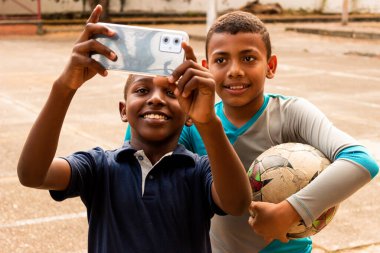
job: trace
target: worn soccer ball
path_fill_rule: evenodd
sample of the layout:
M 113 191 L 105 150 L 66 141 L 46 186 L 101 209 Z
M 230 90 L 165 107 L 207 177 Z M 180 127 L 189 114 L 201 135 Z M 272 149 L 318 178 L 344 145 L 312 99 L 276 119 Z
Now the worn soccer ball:
M 252 190 L 252 199 L 255 201 L 261 201 L 274 203 L 278 203 L 286 199 L 293 194 L 297 192 L 307 185 L 319 175 L 331 162 L 317 149 L 309 145 L 298 143 L 285 143 L 273 147 L 262 153 L 252 164 L 248 171 L 248 174 Z M 337 211 L 338 205 L 327 210 L 319 217 L 314 221 L 310 227 L 306 227 L 302 221 L 298 224 L 294 225 L 289 231 L 287 235 L 290 239 L 307 237 L 315 234 L 322 230 L 332 219 Z

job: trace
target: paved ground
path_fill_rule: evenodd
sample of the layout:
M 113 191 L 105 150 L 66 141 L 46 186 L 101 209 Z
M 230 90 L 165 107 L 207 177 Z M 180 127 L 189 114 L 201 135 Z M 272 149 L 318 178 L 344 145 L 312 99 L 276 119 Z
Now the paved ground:
M 79 199 L 73 199 L 61 203 L 53 202 L 46 191 L 25 188 L 20 185 L 16 176 L 17 161 L 22 145 L 31 126 L 48 94 L 51 84 L 64 67 L 80 28 L 74 27 L 50 29 L 48 34 L 41 36 L 0 36 L 0 157 L 0 253 L 19 252 L 85 252 L 87 247 L 87 228 L 85 209 Z M 279 57 L 279 65 L 276 78 L 268 82 L 266 91 L 305 97 L 318 106 L 338 127 L 352 135 L 368 147 L 378 161 L 380 161 L 380 99 L 380 41 L 329 37 L 285 31 L 286 26 L 305 27 L 305 24 L 268 24 L 272 36 L 273 50 Z M 96 77 L 77 93 L 66 119 L 57 155 L 66 155 L 76 150 L 83 150 L 99 145 L 109 149 L 121 145 L 125 129 L 118 116 L 118 102 L 121 98 L 125 75 L 113 71 L 108 78 Z M 339 252 L 346 253 L 369 252 L 380 252 L 380 177 L 379 176 L 347 200 L 343 202 L 332 224 L 314 238 L 314 252 Z M 203 44 L 202 38 L 206 29 L 204 25 L 163 25 L 159 27 L 183 29 L 192 35 L 192 44 L 198 53 L 199 58 L 203 57 Z M 368 27 L 364 23 L 349 25 L 357 29 Z M 313 24 L 323 28 L 326 24 Z M 340 28 L 339 24 L 335 24 L 335 28 Z

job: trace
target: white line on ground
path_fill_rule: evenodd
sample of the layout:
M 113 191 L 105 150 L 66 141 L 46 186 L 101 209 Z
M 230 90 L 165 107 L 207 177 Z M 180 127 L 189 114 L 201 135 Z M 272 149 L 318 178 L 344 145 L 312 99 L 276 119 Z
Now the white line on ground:
M 32 225 L 44 223 L 55 221 L 58 221 L 72 219 L 82 218 L 86 217 L 86 212 L 81 212 L 79 213 L 67 214 L 56 216 L 44 217 L 32 219 L 28 219 L 16 221 L 12 223 L 4 224 L 0 224 L 0 229 L 3 228 L 11 228 L 29 225 Z
M 342 72 L 332 71 L 334 72 L 328 71 L 326 71 L 326 73 L 334 76 L 343 77 L 352 78 L 368 80 L 373 81 L 380 81 L 380 78 L 378 77 L 362 75 L 353 74 Z
M 21 108 L 26 111 L 30 114 L 32 113 L 36 115 L 39 113 L 40 109 L 38 109 L 34 106 L 30 104 L 26 103 L 11 96 L 3 94 L 0 94 L 0 101 L 4 101 L 4 102 L 13 104 L 20 108 Z M 106 149 L 110 149 L 115 148 L 115 144 L 104 140 L 98 141 L 100 140 L 84 131 L 80 130 L 77 128 L 73 126 L 68 123 L 65 123 L 64 127 L 69 130 L 78 135 L 83 137 L 96 143 L 102 143 L 102 147 Z
M 295 70 L 300 71 L 303 73 L 299 73 L 289 74 L 291 75 L 295 75 L 295 76 L 303 74 L 306 76 L 307 75 L 311 75 L 322 74 L 326 75 L 326 74 L 334 76 L 352 78 L 368 80 L 373 81 L 380 81 L 380 77 L 365 75 L 359 74 L 355 74 L 344 72 L 333 71 L 319 70 L 311 68 L 304 67 L 293 65 L 287 64 L 283 64 L 279 66 L 279 70 L 288 71 L 293 71 Z

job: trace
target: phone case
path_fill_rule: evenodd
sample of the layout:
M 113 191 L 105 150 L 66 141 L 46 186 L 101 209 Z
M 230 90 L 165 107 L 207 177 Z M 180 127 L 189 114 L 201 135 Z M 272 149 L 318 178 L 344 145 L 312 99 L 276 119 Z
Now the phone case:
M 116 31 L 116 35 L 112 37 L 108 37 L 103 35 L 96 35 L 95 39 L 101 43 L 108 47 L 116 53 L 119 58 L 114 62 L 102 55 L 95 54 L 91 57 L 101 63 L 106 69 L 115 70 L 120 70 L 138 74 L 167 76 L 171 74 L 176 67 L 183 63 L 184 59 L 184 51 L 181 46 L 182 41 L 188 42 L 189 38 L 188 34 L 182 31 L 131 26 L 107 23 L 99 23 Z

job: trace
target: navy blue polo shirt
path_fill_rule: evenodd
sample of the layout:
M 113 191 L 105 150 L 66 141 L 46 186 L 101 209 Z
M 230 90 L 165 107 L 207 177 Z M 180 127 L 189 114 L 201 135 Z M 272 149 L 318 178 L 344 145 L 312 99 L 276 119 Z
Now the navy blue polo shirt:
M 131 252 L 136 253 L 169 252 L 194 253 L 211 252 L 209 236 L 210 220 L 214 213 L 224 214 L 213 202 L 211 192 L 212 177 L 208 157 L 195 155 L 179 144 L 171 155 L 163 157 L 153 168 L 146 178 L 144 191 L 142 191 L 142 174 L 140 165 L 134 155 L 135 151 L 127 142 L 122 148 L 111 151 L 105 151 L 100 148 L 95 148 L 87 152 L 78 152 L 66 158 L 72 168 L 71 178 L 68 188 L 64 191 L 49 191 L 54 200 L 60 201 L 70 197 L 80 196 L 86 206 L 89 226 L 88 245 L 88 252 Z

